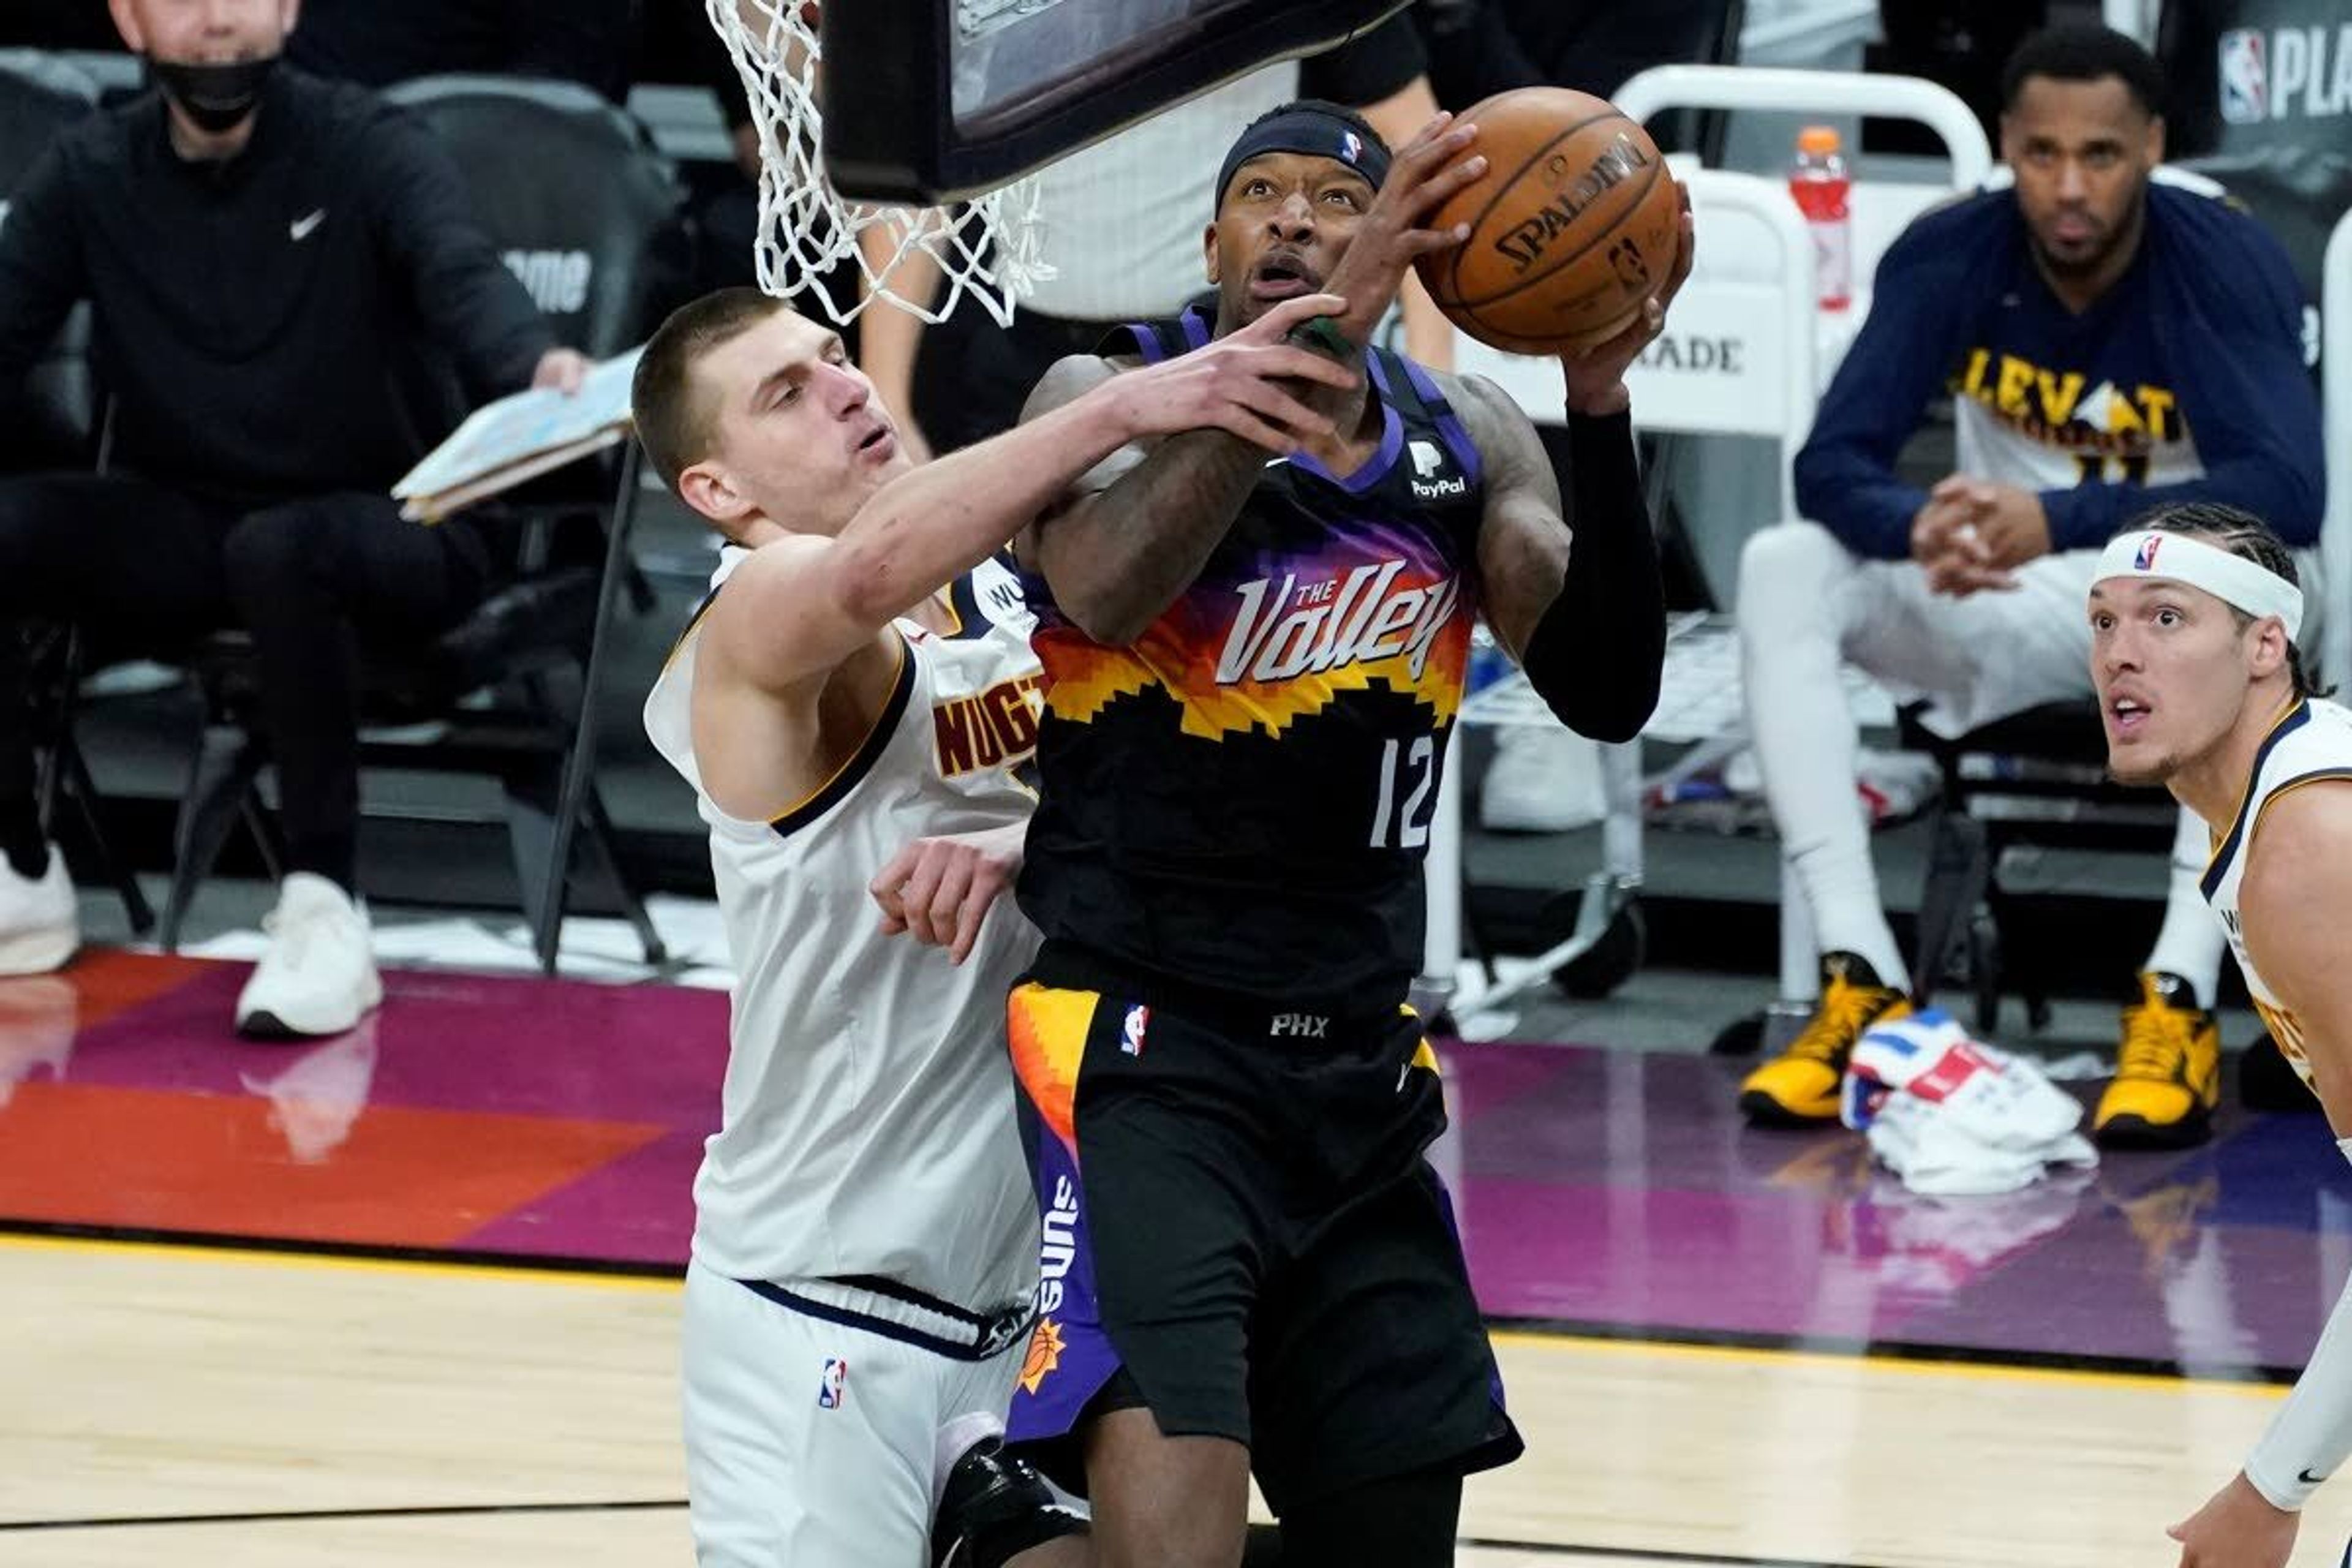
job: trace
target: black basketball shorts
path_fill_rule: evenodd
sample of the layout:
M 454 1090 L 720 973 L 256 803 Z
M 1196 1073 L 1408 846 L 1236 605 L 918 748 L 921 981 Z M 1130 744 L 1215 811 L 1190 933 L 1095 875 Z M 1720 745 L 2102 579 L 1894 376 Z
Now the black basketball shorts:
M 1220 1436 L 1247 1445 L 1262 1489 L 1275 1510 L 1393 1475 L 1446 1466 L 1465 1473 L 1509 1462 L 1522 1445 L 1502 1407 L 1499 1375 L 1468 1281 L 1447 1195 L 1423 1152 L 1445 1124 L 1435 1059 L 1408 1008 L 1357 1016 L 1153 989 L 1148 1003 L 1092 960 L 1050 947 L 1009 1000 L 1010 1038 L 1043 1218 L 1039 1319 L 1015 1396 L 1008 1436 L 1033 1444 L 1069 1434 L 1119 1370 L 1165 1434 Z

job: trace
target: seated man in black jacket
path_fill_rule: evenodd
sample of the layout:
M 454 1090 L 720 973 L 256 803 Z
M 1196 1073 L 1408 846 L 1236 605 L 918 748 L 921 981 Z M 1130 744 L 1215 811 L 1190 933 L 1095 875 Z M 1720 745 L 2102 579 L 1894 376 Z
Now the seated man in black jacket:
M 57 968 L 78 944 L 74 894 L 37 820 L 21 646 L 26 620 L 68 618 L 108 635 L 165 639 L 239 625 L 252 635 L 263 688 L 261 723 L 278 766 L 289 870 L 270 927 L 272 945 L 237 1002 L 238 1027 L 257 1035 L 323 1035 L 351 1028 L 382 996 L 355 889 L 357 636 L 429 638 L 479 602 L 490 571 L 485 539 L 463 521 L 428 530 L 402 521 L 387 489 L 426 448 L 394 393 L 394 364 L 419 332 L 454 359 L 477 395 L 578 383 L 585 362 L 555 345 L 549 329 L 469 218 L 464 188 L 427 130 L 362 91 L 276 68 L 297 0 L 110 0 L 116 23 L 161 89 L 67 131 L 26 180 L 0 237 L 0 376 L 22 375 L 78 299 L 93 302 L 94 353 L 114 400 L 111 471 L 0 482 L 0 976 Z

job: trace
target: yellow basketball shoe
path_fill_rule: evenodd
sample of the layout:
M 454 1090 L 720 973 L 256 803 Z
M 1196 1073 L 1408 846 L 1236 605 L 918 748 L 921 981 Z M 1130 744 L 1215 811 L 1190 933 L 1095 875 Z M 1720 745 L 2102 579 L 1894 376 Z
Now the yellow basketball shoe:
M 1840 952 L 1822 955 L 1821 996 L 1812 1018 L 1784 1053 L 1753 1070 L 1741 1084 L 1738 1107 L 1753 1124 L 1796 1127 L 1834 1121 L 1839 1115 L 1842 1081 L 1852 1048 L 1864 1032 L 1874 1024 L 1906 1016 L 1911 1009 L 1904 990 L 1884 984 L 1871 965 L 1854 954 Z
M 2179 1148 L 2206 1141 L 2219 1094 L 2220 1048 L 2218 1024 L 2212 1014 L 2200 1007 L 2190 984 L 2174 974 L 2152 972 L 2139 975 L 2142 1000 L 2123 1011 L 2117 1071 L 2097 1107 L 2093 1131 L 2097 1143 L 2111 1148 Z

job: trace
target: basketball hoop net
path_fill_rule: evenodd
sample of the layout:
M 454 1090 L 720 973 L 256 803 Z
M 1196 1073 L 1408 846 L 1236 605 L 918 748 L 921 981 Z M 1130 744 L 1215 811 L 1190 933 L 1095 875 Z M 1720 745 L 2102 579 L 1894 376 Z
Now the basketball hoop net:
M 814 295 L 837 323 L 847 324 L 875 299 L 886 299 L 931 322 L 941 321 L 968 292 L 1002 325 L 1011 322 L 1015 301 L 1053 271 L 1040 261 L 1034 182 L 1021 182 L 983 195 L 954 209 L 890 207 L 850 202 L 835 191 L 820 162 L 820 42 L 814 24 L 817 5 L 801 0 L 705 0 L 710 21 L 725 41 L 747 91 L 762 162 L 755 262 L 760 287 L 772 295 L 803 300 Z M 903 261 L 919 250 L 935 261 L 943 283 L 929 305 L 908 298 L 890 287 Z M 839 301 L 813 280 L 854 258 L 863 285 L 851 301 Z

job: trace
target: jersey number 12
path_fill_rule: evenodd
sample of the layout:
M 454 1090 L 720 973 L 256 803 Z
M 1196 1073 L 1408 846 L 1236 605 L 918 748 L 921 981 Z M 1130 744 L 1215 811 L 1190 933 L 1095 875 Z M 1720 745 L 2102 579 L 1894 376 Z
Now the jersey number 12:
M 1385 742 L 1380 773 L 1378 804 L 1370 843 L 1376 848 L 1416 849 L 1425 847 L 1429 836 L 1428 805 L 1434 779 L 1434 745 L 1433 736 L 1415 737 L 1407 752 L 1397 738 Z M 1395 805 L 1401 793 L 1403 796 L 1402 810 Z

